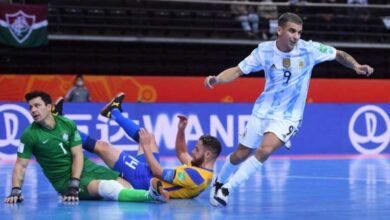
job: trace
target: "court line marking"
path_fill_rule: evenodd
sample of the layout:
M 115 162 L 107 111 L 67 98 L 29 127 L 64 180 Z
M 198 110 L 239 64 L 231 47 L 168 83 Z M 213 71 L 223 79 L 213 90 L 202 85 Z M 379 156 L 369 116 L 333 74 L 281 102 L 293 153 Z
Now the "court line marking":
M 379 182 L 390 183 L 390 179 L 388 180 L 382 178 L 378 179 L 370 178 L 363 179 L 365 178 L 359 178 L 341 177 L 329 177 L 311 176 L 305 176 L 293 175 L 289 175 L 285 177 L 291 179 L 309 179 L 322 180 L 326 180 L 345 181 L 354 181 L 371 183 L 374 182 Z M 262 177 L 269 178 L 271 177 L 272 178 L 271 176 L 267 176 L 263 175 Z M 276 178 L 277 178 L 277 176 L 273 177 Z

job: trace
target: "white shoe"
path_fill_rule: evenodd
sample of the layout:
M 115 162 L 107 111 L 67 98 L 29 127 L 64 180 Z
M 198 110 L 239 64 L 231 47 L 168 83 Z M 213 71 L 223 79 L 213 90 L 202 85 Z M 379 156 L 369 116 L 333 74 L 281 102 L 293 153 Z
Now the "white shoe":
M 224 186 L 226 185 L 222 186 L 220 190 L 217 191 L 215 196 L 214 197 L 215 200 L 220 204 L 224 206 L 226 206 L 228 202 L 229 198 L 229 188 L 228 188 Z
M 150 186 L 148 192 L 148 193 L 154 200 L 164 202 L 168 202 L 169 200 L 169 194 L 163 188 L 162 184 L 160 180 L 156 178 L 152 178 L 150 181 Z
M 213 206 L 218 206 L 221 204 L 214 198 L 217 193 L 223 185 L 223 184 L 219 182 L 216 180 L 215 180 L 211 188 L 209 198 L 210 204 Z

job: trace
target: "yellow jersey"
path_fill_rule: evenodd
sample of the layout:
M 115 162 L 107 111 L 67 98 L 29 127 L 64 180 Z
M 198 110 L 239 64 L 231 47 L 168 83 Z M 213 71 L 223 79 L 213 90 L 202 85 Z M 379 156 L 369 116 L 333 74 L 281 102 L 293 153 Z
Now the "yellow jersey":
M 163 188 L 170 194 L 170 198 L 177 199 L 188 199 L 193 198 L 199 195 L 203 191 L 211 184 L 213 176 L 213 170 L 207 169 L 208 168 L 197 167 L 190 165 L 182 165 L 172 169 L 163 169 Z

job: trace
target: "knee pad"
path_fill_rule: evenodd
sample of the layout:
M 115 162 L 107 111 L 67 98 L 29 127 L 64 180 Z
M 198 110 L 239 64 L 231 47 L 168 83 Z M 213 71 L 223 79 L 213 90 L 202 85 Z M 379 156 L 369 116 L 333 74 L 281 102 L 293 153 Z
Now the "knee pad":
M 110 200 L 118 200 L 119 195 L 120 191 L 124 188 L 118 181 L 114 180 L 100 180 L 99 186 L 98 189 L 99 194 L 102 198 Z

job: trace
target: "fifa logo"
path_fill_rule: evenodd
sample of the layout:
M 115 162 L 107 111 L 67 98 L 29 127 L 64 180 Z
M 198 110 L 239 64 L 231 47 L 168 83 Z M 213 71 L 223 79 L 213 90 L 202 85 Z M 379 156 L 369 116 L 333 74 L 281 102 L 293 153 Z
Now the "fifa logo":
M 389 115 L 381 108 L 377 106 L 373 105 L 367 105 L 358 109 L 352 116 L 349 123 L 349 127 L 348 131 L 350 140 L 354 148 L 359 152 L 363 154 L 378 154 L 382 152 L 389 145 L 390 139 L 390 122 Z

